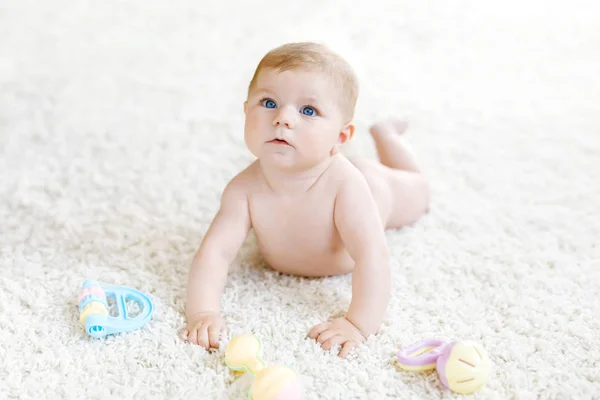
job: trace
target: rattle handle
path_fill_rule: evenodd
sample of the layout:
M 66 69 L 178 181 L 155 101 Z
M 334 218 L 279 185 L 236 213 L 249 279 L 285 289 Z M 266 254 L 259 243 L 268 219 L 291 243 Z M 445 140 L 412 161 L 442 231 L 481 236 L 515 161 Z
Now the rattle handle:
M 263 363 L 257 358 L 253 358 L 253 359 L 248 360 L 245 364 L 246 369 L 254 375 L 261 371 L 264 367 Z
M 397 357 L 400 363 L 407 366 L 423 366 L 436 363 L 437 359 L 441 356 L 444 349 L 445 340 L 437 339 L 427 339 L 416 343 L 398 352 Z

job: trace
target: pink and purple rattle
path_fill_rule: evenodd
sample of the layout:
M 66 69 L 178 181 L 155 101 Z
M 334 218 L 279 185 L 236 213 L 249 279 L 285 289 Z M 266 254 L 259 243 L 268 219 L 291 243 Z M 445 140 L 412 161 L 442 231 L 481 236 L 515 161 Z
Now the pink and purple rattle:
M 470 341 L 453 341 L 449 342 L 439 339 L 427 339 L 416 343 L 398 352 L 397 357 L 399 365 L 402 369 L 410 371 L 423 371 L 436 369 L 444 386 L 455 392 L 462 394 L 474 393 L 482 388 L 488 380 L 491 369 L 491 362 L 485 350 L 477 343 Z

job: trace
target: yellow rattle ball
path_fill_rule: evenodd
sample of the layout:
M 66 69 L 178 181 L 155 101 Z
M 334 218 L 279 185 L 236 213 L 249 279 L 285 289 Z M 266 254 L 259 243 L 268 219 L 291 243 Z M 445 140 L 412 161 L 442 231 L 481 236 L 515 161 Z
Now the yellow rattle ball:
M 227 366 L 234 371 L 241 371 L 250 372 L 255 378 L 249 391 L 249 398 L 252 400 L 302 400 L 302 387 L 298 376 L 294 370 L 284 366 L 274 366 L 266 367 L 261 357 L 262 345 L 259 339 L 254 336 L 249 334 L 244 334 L 233 338 L 228 344 L 225 353 L 225 361 Z

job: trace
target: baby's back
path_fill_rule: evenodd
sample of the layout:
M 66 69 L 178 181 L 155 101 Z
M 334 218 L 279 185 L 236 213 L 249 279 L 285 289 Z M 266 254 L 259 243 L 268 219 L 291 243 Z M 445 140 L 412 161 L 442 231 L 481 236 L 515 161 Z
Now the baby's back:
M 251 183 L 248 190 L 248 197 L 251 222 L 257 239 L 260 251 L 266 261 L 272 268 L 285 273 L 308 276 L 333 275 L 352 271 L 353 261 L 344 247 L 334 222 L 334 204 L 337 191 L 342 181 L 351 178 L 354 166 L 344 157 L 335 157 L 330 166 L 306 192 L 284 195 L 273 193 L 261 172 L 257 161 L 245 171 Z

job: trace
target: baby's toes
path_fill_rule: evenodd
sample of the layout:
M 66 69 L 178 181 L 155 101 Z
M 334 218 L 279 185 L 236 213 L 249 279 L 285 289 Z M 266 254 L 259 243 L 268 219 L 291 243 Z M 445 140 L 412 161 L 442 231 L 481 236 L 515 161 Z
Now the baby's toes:
M 402 134 L 408 129 L 409 125 L 408 121 L 404 119 L 393 119 L 391 122 L 393 127 L 397 134 Z

